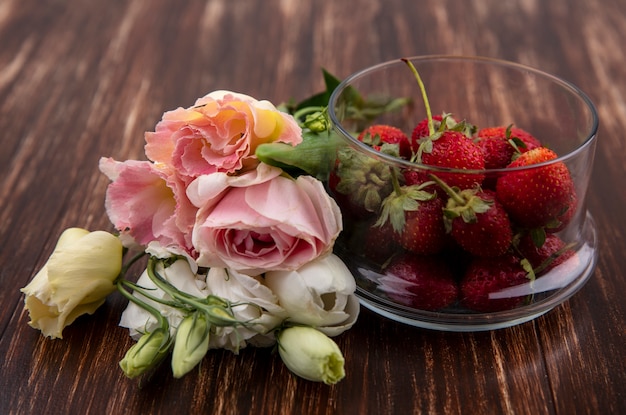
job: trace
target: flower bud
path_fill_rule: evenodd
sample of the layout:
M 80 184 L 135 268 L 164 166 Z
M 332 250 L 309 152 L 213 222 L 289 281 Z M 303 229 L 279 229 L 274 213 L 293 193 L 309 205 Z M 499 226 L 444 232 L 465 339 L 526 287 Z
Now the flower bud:
M 171 364 L 174 377 L 179 378 L 183 376 L 194 368 L 204 357 L 209 349 L 210 327 L 206 317 L 201 313 L 196 313 L 186 317 L 181 323 L 178 328 L 174 345 Z
M 159 328 L 154 331 L 149 333 L 145 333 L 127 352 L 123 359 L 118 363 L 127 377 L 134 378 L 157 366 L 168 354 L 172 342 L 168 332 L 169 331 Z
M 112 234 L 102 231 L 91 232 L 78 228 L 69 228 L 63 232 L 52 254 L 44 266 L 27 286 L 20 290 L 25 294 L 25 307 L 29 312 L 31 320 L 28 325 L 39 330 L 46 336 L 53 338 L 62 338 L 62 330 L 79 316 L 86 313 L 91 315 L 105 300 L 106 296 L 115 290 L 114 281 L 120 273 L 122 265 L 122 245 L 119 239 Z
M 340 349 L 333 340 L 321 332 L 311 327 L 295 326 L 282 330 L 278 335 L 279 353 L 286 366 L 295 374 L 305 379 L 313 381 L 321 381 L 328 385 L 336 383 L 345 377 L 344 364 L 344 358 Z
M 326 132 L 329 128 L 329 121 L 324 112 L 320 111 L 308 115 L 304 121 L 304 125 L 312 131 L 316 133 Z
M 208 305 L 206 308 L 207 316 L 212 324 L 219 327 L 233 327 L 242 324 L 234 315 L 230 310 L 223 306 L 215 305 Z

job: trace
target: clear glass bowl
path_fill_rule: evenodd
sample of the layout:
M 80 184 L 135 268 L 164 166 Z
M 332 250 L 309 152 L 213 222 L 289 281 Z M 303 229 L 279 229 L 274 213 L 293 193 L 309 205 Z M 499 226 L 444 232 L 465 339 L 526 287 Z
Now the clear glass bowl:
M 513 126 L 527 131 L 558 155 L 556 159 L 526 167 L 464 170 L 416 163 L 378 151 L 355 137 L 369 125 L 382 124 L 398 127 L 409 137 L 418 123 L 427 117 L 424 101 L 414 75 L 403 60 L 386 62 L 355 73 L 341 83 L 330 98 L 329 113 L 334 130 L 344 142 L 327 182 L 328 189 L 340 205 L 344 218 L 344 230 L 335 246 L 335 251 L 348 265 L 357 280 L 357 293 L 363 306 L 393 320 L 424 328 L 455 331 L 474 331 L 495 329 L 520 324 L 540 316 L 568 299 L 584 285 L 593 273 L 597 260 L 597 241 L 595 224 L 586 207 L 585 199 L 594 158 L 598 120 L 596 109 L 588 97 L 574 85 L 544 72 L 514 63 L 478 57 L 426 56 L 409 58 L 417 70 L 425 87 L 433 116 L 448 113 L 458 121 L 465 119 L 476 127 Z M 559 238 L 574 254 L 557 266 L 543 272 L 535 263 L 536 278 L 518 282 L 489 293 L 487 302 L 498 299 L 503 303 L 491 309 L 471 306 L 462 288 L 470 265 L 478 258 L 452 242 L 434 253 L 413 253 L 399 243 L 398 232 L 383 232 L 375 224 L 381 214 L 381 201 L 394 191 L 391 177 L 395 176 L 401 186 L 408 172 L 433 174 L 445 179 L 471 174 L 482 187 L 496 189 L 496 181 L 515 172 L 531 172 L 557 165 L 565 164 L 573 185 L 571 192 L 573 202 L 561 226 L 536 226 Z M 399 257 L 412 257 L 422 265 L 433 260 L 451 272 L 458 291 L 454 300 L 439 308 L 416 306 L 415 297 L 441 295 L 437 288 L 431 293 L 414 281 L 394 274 L 390 265 Z M 530 233 L 530 226 L 511 219 L 513 234 L 526 239 Z M 396 98 L 408 100 L 394 110 L 380 112 L 371 110 Z M 526 255 L 520 254 L 517 243 L 512 243 L 508 252 L 521 264 Z M 357 185 L 339 187 L 338 182 L 358 174 Z M 492 259 L 484 259 L 488 269 Z M 443 192 L 436 197 L 446 199 Z

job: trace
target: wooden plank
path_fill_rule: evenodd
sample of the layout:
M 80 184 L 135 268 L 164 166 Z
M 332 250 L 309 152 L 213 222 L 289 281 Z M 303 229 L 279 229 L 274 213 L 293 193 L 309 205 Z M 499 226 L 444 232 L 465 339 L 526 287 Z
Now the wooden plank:
M 409 413 L 440 414 L 471 413 L 514 414 L 626 413 L 626 306 L 620 295 L 626 290 L 623 264 L 626 194 L 623 190 L 626 119 L 626 76 L 622 44 L 626 34 L 626 11 L 620 0 L 439 2 L 399 0 L 380 2 L 293 2 L 274 0 L 240 2 L 191 0 L 186 2 L 76 1 L 3 0 L 0 4 L 0 300 L 0 413 L 269 413 L 278 414 Z M 508 329 L 478 333 L 445 333 L 414 328 L 386 320 L 364 309 L 356 327 L 336 339 L 346 355 L 347 378 L 332 388 L 291 376 L 275 353 L 268 349 L 243 349 L 238 356 L 226 351 L 211 351 L 198 370 L 176 381 L 166 365 L 141 385 L 125 377 L 116 364 L 133 342 L 117 324 L 126 301 L 116 293 L 93 316 L 83 317 L 65 331 L 65 340 L 46 340 L 29 327 L 19 291 L 45 262 L 60 232 L 69 225 L 111 230 L 103 205 L 106 178 L 96 169 L 99 157 L 143 158 L 143 133 L 152 129 L 164 111 L 192 104 L 196 98 L 214 89 L 230 89 L 278 103 L 289 98 L 300 99 L 323 88 L 320 67 L 343 77 L 369 65 L 403 56 L 439 53 L 481 55 L 509 59 L 550 71 L 580 86 L 595 101 L 601 118 L 600 139 L 587 202 L 598 224 L 600 257 L 595 275 L 575 297 L 536 321 Z

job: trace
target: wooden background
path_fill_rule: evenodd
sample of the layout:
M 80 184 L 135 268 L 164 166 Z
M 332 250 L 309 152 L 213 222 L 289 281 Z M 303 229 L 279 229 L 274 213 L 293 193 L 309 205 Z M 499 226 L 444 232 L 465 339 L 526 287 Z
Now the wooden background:
M 0 414 L 144 414 L 155 413 L 352 414 L 621 414 L 626 413 L 626 277 L 624 262 L 626 225 L 624 188 L 626 144 L 626 5 L 623 0 L 525 0 L 427 1 L 153 0 L 0 0 Z M 423 54 L 481 55 L 511 60 L 536 67 L 562 77 L 583 89 L 597 105 L 600 117 L 600 135 L 588 204 L 598 224 L 600 251 L 599 265 L 591 280 L 574 298 L 533 322 L 508 329 L 477 333 L 447 333 L 418 329 L 388 321 L 364 309 L 355 328 L 336 339 L 346 356 L 347 378 L 333 388 L 292 377 L 276 355 L 265 349 L 244 349 L 238 357 L 229 352 L 211 351 L 199 371 L 175 381 L 166 366 L 143 386 L 125 378 L 116 365 L 132 342 L 125 330 L 116 326 L 126 302 L 115 293 L 94 316 L 80 319 L 64 332 L 65 340 L 49 341 L 28 326 L 20 290 L 47 259 L 61 230 L 70 226 L 111 230 L 103 205 L 106 178 L 97 171 L 100 155 L 129 160 L 143 157 L 143 132 L 152 129 L 164 111 L 192 104 L 196 98 L 216 89 L 230 89 L 278 103 L 289 98 L 300 99 L 322 89 L 321 67 L 341 77 L 381 61 Z

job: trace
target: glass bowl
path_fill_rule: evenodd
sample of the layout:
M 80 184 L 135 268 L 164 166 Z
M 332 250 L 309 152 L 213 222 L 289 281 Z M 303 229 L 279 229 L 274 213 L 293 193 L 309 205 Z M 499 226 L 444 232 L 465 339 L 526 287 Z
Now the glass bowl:
M 592 276 L 598 258 L 595 222 L 586 207 L 585 199 L 593 163 L 598 123 L 597 111 L 589 98 L 577 87 L 557 77 L 519 64 L 486 58 L 451 56 L 424 56 L 386 62 L 355 73 L 344 80 L 332 94 L 328 109 L 334 132 L 343 141 L 325 184 L 343 212 L 344 230 L 335 244 L 335 253 L 342 258 L 354 274 L 361 304 L 381 315 L 400 322 L 424 328 L 453 331 L 475 331 L 497 329 L 529 321 L 553 309 L 576 293 Z M 490 235 L 448 230 L 457 219 L 443 219 L 450 195 L 436 179 L 448 183 L 457 196 L 464 188 L 488 203 L 487 211 L 497 204 L 509 219 L 493 227 Z M 481 151 L 468 159 L 474 160 L 482 154 L 484 164 L 455 164 L 466 157 L 456 147 L 440 150 L 437 159 L 432 146 L 443 146 L 442 130 L 437 131 L 439 115 L 448 129 L 457 129 Z M 486 161 L 489 153 L 486 136 L 497 135 L 515 151 L 505 165 Z M 379 132 L 357 137 L 374 124 L 399 128 L 407 138 L 410 152 Z M 536 146 L 555 152 L 556 156 L 508 166 Z M 399 195 L 407 195 L 409 187 L 429 193 L 408 198 L 416 202 L 403 207 L 398 217 Z M 431 223 L 425 206 L 440 200 L 434 210 L 439 218 Z M 427 96 L 428 107 L 416 76 L 408 62 L 415 68 Z M 428 126 L 427 107 L 434 119 L 431 130 Z M 411 138 L 421 120 L 422 134 Z M 525 132 L 538 141 L 521 140 Z M 560 179 L 551 175 L 560 170 Z

